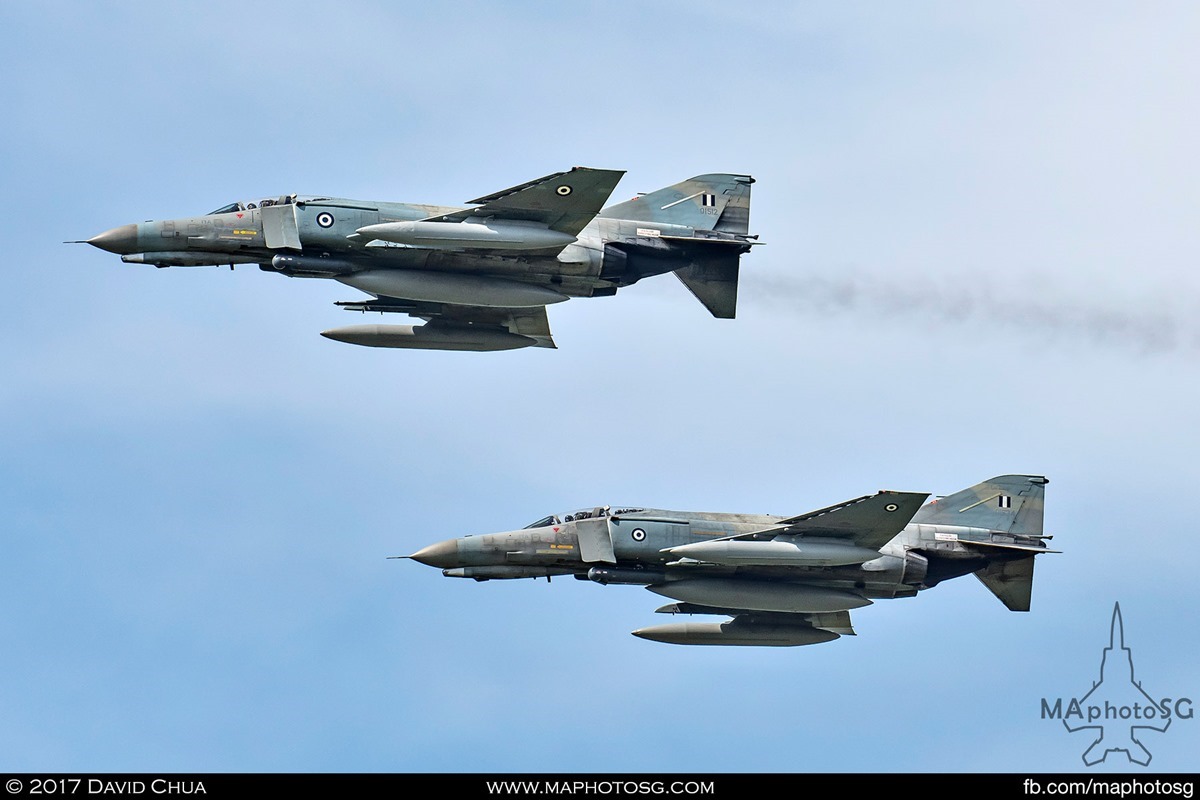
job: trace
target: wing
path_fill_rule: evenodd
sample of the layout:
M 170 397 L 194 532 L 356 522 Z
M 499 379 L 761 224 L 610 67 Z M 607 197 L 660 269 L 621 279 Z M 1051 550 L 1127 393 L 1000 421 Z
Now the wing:
M 470 218 L 490 218 L 538 223 L 552 230 L 576 236 L 600 211 L 623 175 L 624 171 L 575 167 L 569 171 L 556 173 L 470 201 L 476 207 L 422 220 L 426 222 L 462 222 Z
M 882 491 L 877 494 L 858 498 L 781 521 L 779 533 L 830 538 L 844 538 L 858 546 L 876 550 L 888 542 L 907 525 L 928 497 L 928 493 L 917 493 Z
M 843 540 L 848 544 L 876 551 L 907 526 L 928 496 L 927 493 L 882 491 L 876 494 L 861 497 L 784 520 L 768 528 L 709 541 L 713 542 L 742 540 L 765 541 L 784 535 Z M 672 552 L 682 552 L 692 545 L 672 549 Z
M 659 608 L 659 613 L 728 615 L 724 622 L 688 622 L 648 627 L 632 632 L 642 638 L 673 644 L 753 646 L 795 646 L 827 642 L 844 635 L 854 635 L 848 610 L 870 604 L 870 599 L 849 589 L 798 582 L 769 580 L 781 568 L 820 568 L 862 563 L 879 557 L 879 549 L 905 528 L 929 495 L 922 493 L 883 491 L 782 520 L 774 525 L 751 532 L 668 548 L 663 551 L 680 559 L 666 565 L 668 569 L 698 570 L 696 578 L 679 577 L 646 587 L 649 591 L 682 601 Z M 745 568 L 759 577 L 737 578 Z
M 403 313 L 427 320 L 427 324 L 415 329 L 425 341 L 423 345 L 413 340 L 410 334 L 399 334 L 408 326 L 396 326 L 397 335 L 388 336 L 389 326 L 352 326 L 322 333 L 328 338 L 359 344 L 389 347 L 407 347 L 419 349 L 468 349 L 453 343 L 462 341 L 461 333 L 468 332 L 470 338 L 487 341 L 489 334 L 498 346 L 485 349 L 512 349 L 529 346 L 555 348 L 544 306 L 516 308 L 488 307 L 418 302 L 386 298 L 362 301 L 343 301 L 336 304 L 348 310 Z M 359 329 L 374 328 L 364 338 Z

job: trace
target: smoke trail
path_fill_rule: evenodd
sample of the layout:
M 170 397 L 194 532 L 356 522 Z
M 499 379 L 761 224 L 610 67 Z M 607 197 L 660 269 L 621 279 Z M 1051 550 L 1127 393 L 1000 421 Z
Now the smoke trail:
M 1200 314 L 1185 314 L 1179 307 L 1180 297 L 1126 299 L 1119 309 L 1084 299 L 1051 295 L 1032 278 L 1014 279 L 1022 291 L 1002 290 L 979 280 L 963 283 L 859 274 L 834 278 L 815 276 L 744 276 L 743 296 L 752 303 L 802 313 L 867 315 L 930 325 L 984 324 L 1003 329 L 1017 329 L 1029 335 L 1077 340 L 1086 344 L 1132 348 L 1144 354 L 1200 350 Z

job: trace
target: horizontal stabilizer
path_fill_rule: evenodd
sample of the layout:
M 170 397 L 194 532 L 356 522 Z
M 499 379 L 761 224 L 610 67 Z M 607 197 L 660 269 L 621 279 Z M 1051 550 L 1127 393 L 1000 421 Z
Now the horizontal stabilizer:
M 687 266 L 675 270 L 674 273 L 679 279 L 716 319 L 734 319 L 736 314 L 740 259 L 740 250 L 730 252 L 705 254 L 696 254 Z
M 698 232 L 694 235 L 688 236 L 670 235 L 664 234 L 658 237 L 662 241 L 677 245 L 684 248 L 697 245 L 704 247 L 712 245 L 725 249 L 735 249 L 741 253 L 748 252 L 753 246 L 763 244 L 757 240 L 757 236 L 753 237 L 739 235 L 706 233 Z
M 1033 554 L 1048 553 L 1059 553 L 1063 551 L 1053 550 L 1038 545 L 972 540 L 959 537 L 958 541 L 965 546 L 982 548 L 986 551 L 1008 551 L 1014 553 L 1024 552 Z
M 1018 560 L 999 562 L 994 562 L 987 567 L 974 573 L 979 579 L 1010 611 L 1030 611 L 1035 556 L 1030 556 Z

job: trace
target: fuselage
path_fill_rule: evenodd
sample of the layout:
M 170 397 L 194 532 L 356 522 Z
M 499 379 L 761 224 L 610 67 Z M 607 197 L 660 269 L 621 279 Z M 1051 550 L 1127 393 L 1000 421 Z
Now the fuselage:
M 689 556 L 702 544 L 776 527 L 783 518 L 769 515 L 683 512 L 654 509 L 599 507 L 566 515 L 553 515 L 519 530 L 445 540 L 415 553 L 413 559 L 442 569 L 447 576 L 481 580 L 569 575 L 602 583 L 656 584 L 695 577 L 700 566 L 706 578 L 719 577 L 738 580 L 795 583 L 847 591 L 872 599 L 914 596 L 919 590 L 981 568 L 989 560 L 966 542 L 1011 545 L 1015 537 L 998 531 L 961 526 L 911 523 L 876 552 L 870 554 L 843 541 L 810 537 L 793 543 L 773 542 L 743 542 L 721 547 L 706 546 L 704 553 L 720 551 L 723 555 Z
M 409 234 L 415 245 L 373 237 L 370 229 L 381 231 L 398 223 L 412 223 L 465 210 L 457 207 L 311 196 L 286 195 L 274 200 L 230 204 L 206 215 L 124 225 L 92 238 L 91 244 L 121 255 L 124 261 L 162 266 L 213 266 L 251 264 L 289 276 L 334 278 L 355 285 L 351 275 L 378 270 L 402 270 L 429 273 L 493 276 L 552 288 L 562 299 L 609 294 L 642 278 L 671 271 L 679 266 L 661 236 L 693 236 L 692 227 L 655 222 L 651 236 L 645 222 L 596 217 L 565 247 L 558 239 L 543 248 L 503 247 L 504 242 L 468 239 L 459 232 L 468 229 L 499 229 L 499 223 L 423 223 L 428 232 Z M 622 253 L 605 252 L 606 243 L 623 242 Z M 532 245 L 539 244 L 530 228 L 527 234 Z M 509 229 L 522 233 L 519 225 L 509 222 Z
M 575 167 L 469 201 L 470 207 L 356 200 L 326 196 L 286 195 L 254 202 L 232 202 L 204 215 L 123 225 L 87 239 L 86 243 L 122 256 L 122 261 L 163 267 L 252 265 L 287 276 L 332 279 L 370 295 L 336 303 L 345 310 L 401 314 L 425 321 L 423 325 L 355 325 L 322 331 L 325 338 L 356 345 L 402 349 L 487 351 L 554 347 L 546 307 L 577 297 L 607 296 L 646 277 L 673 272 L 715 318 L 735 318 L 740 259 L 758 240 L 748 233 L 751 176 L 719 173 L 701 175 L 615 205 L 604 206 L 624 171 Z

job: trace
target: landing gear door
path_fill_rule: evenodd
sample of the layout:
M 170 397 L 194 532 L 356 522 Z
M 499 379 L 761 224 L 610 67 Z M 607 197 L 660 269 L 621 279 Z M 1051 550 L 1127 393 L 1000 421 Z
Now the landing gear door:
M 296 217 L 296 207 L 294 203 L 282 203 L 273 205 L 260 207 L 265 243 L 268 248 L 289 248 L 300 250 L 301 246 Z
M 599 516 L 576 521 L 575 526 L 579 544 L 581 560 L 585 562 L 597 562 L 616 563 L 609 527 L 609 521 L 607 516 Z

